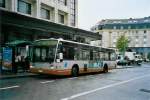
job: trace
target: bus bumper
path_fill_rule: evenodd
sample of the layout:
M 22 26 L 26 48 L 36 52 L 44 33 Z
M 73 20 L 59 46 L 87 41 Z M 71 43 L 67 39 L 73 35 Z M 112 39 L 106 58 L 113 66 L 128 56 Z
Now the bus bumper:
M 69 69 L 62 70 L 52 69 L 48 69 L 34 68 L 30 68 L 30 72 L 33 73 L 42 74 L 55 75 L 71 75 L 71 70 Z

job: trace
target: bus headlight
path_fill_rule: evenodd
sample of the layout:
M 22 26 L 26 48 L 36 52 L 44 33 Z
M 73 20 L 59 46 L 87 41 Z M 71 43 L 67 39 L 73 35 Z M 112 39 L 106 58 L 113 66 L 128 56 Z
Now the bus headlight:
M 54 67 L 50 67 L 50 69 L 54 69 Z

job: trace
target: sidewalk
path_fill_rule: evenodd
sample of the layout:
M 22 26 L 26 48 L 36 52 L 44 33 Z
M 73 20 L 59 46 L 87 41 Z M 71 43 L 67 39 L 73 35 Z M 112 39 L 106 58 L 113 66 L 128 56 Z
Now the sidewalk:
M 128 68 L 132 68 L 136 66 L 123 66 L 119 65 L 115 68 L 119 69 Z
M 119 69 L 128 68 L 141 67 L 141 65 L 137 65 L 127 66 L 129 65 L 125 66 L 117 65 L 116 69 Z
M 0 79 L 5 79 L 18 78 L 28 77 L 37 76 L 37 74 L 30 73 L 28 72 L 24 72 L 24 73 L 10 74 L 11 73 L 7 74 L 0 74 Z

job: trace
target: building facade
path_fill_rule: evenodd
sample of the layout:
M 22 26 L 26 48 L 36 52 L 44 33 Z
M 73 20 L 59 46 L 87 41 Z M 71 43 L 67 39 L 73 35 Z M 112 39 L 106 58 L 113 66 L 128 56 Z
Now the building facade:
M 129 48 L 138 53 L 140 53 L 144 55 L 148 55 L 146 54 L 150 53 L 150 17 L 144 17 L 146 18 L 131 19 L 133 18 L 127 19 L 109 19 L 103 20 L 101 21 L 91 28 L 91 30 L 98 33 L 102 35 L 102 46 L 106 47 L 115 48 L 116 48 L 116 44 L 117 40 L 121 35 L 125 35 L 128 39 L 129 40 L 128 47 Z
M 65 25 L 73 27 L 77 27 L 77 21 L 78 17 L 77 15 L 78 11 L 77 10 L 78 4 L 78 0 L 0 0 L 0 7 L 7 10 L 21 14 L 28 16 L 34 17 L 35 18 L 42 19 L 48 21 Z

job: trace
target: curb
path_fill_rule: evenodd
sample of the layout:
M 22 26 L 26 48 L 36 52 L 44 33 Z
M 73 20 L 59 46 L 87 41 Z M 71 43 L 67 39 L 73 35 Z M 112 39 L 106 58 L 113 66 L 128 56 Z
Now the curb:
M 120 69 L 131 68 L 142 67 L 140 66 L 133 66 L 131 67 L 123 67 L 117 68 L 116 66 L 116 69 Z
M 27 73 L 29 74 L 23 75 L 16 75 L 4 76 L 0 76 L 0 80 L 7 79 L 20 78 L 30 77 L 37 76 L 37 74 Z

